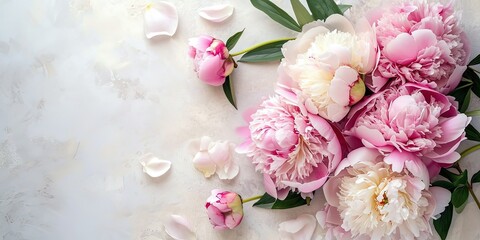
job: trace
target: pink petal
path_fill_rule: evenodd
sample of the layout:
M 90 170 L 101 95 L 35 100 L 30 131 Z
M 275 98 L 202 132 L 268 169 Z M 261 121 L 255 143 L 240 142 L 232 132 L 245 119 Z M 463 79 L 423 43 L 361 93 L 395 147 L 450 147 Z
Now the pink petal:
M 345 66 L 340 66 L 336 71 L 334 77 L 331 82 L 328 93 L 331 99 L 337 103 L 344 106 L 348 106 L 350 102 L 350 93 L 351 87 L 354 82 L 358 80 L 358 75 L 357 71 L 349 67 Z
M 371 129 L 365 126 L 359 126 L 359 127 L 355 129 L 355 134 L 358 138 L 362 139 L 362 142 L 366 141 L 378 147 L 386 145 L 386 142 L 382 134 L 379 130 L 375 129 Z
M 271 178 L 268 174 L 263 174 L 263 184 L 264 182 L 265 191 L 271 196 L 275 198 L 279 197 L 278 196 L 276 186 L 272 179 Z
M 222 212 L 212 205 L 211 205 L 207 207 L 207 214 L 209 218 L 210 221 L 214 227 L 214 228 L 219 229 L 224 229 L 227 227 L 223 224 L 225 223 L 225 218 Z
M 215 163 L 217 167 L 221 168 L 230 161 L 230 144 L 226 141 L 222 141 L 218 142 L 215 142 L 211 144 L 211 146 L 208 151 L 211 160 Z
M 188 41 L 190 46 L 202 52 L 204 52 L 212 43 L 214 39 L 213 37 L 206 35 L 202 35 L 202 36 L 191 38 Z
M 201 151 L 196 154 L 193 159 L 193 163 L 195 168 L 199 171 L 203 173 L 205 177 L 209 177 L 213 175 L 215 173 L 216 169 L 216 165 L 214 161 L 212 161 L 208 153 L 206 152 Z
M 468 125 L 471 119 L 464 114 L 459 114 L 456 116 L 448 119 L 442 123 L 440 125 L 442 129 L 442 137 L 437 140 L 435 140 L 439 143 L 445 143 L 450 142 L 458 138 L 460 138 L 465 131 L 466 126 Z
M 177 215 L 171 215 L 169 220 L 165 223 L 165 230 L 168 235 L 174 239 L 183 240 L 196 239 L 196 237 L 193 228 L 189 222 L 188 221 L 188 220 L 181 216 Z
M 282 181 L 282 183 L 288 186 L 293 188 L 297 188 L 300 192 L 305 193 L 309 193 L 314 191 L 320 188 L 325 182 L 328 178 L 328 171 L 325 165 L 321 164 L 316 168 L 314 169 L 305 183 L 302 183 L 290 181 Z
M 222 85 L 225 81 L 225 77 L 222 76 L 218 73 L 222 70 L 224 61 L 221 57 L 220 55 L 209 55 L 204 58 L 202 63 L 199 67 L 198 71 L 198 75 L 199 79 L 200 79 L 206 83 L 213 86 L 218 86 Z
M 415 159 L 417 157 L 411 153 L 405 152 L 401 152 L 396 150 L 394 151 L 384 158 L 385 163 L 392 165 L 392 170 L 395 172 L 402 172 L 406 161 Z
M 308 240 L 312 239 L 313 233 L 316 227 L 316 221 L 315 217 L 309 214 L 302 214 L 295 219 L 283 222 L 279 224 L 279 231 L 281 236 L 290 238 L 296 240 Z
M 219 4 L 221 5 L 217 5 L 206 7 L 200 8 L 198 12 L 201 17 L 212 22 L 221 22 L 229 18 L 233 13 L 234 9 L 232 5 L 228 4 Z
M 442 213 L 448 205 L 450 201 L 451 197 L 451 192 L 446 189 L 439 187 L 432 187 L 429 189 L 432 195 L 436 202 L 435 209 L 432 214 L 433 218 L 437 220 L 438 215 Z
M 337 207 L 339 206 L 339 200 L 338 195 L 339 189 L 341 182 L 342 182 L 340 178 L 332 177 L 334 178 L 331 178 L 324 184 L 323 189 L 324 195 L 327 203 L 332 206 Z
M 380 154 L 381 156 L 380 152 L 375 149 L 372 149 L 364 147 L 360 147 L 352 151 L 348 154 L 347 158 L 343 159 L 338 166 L 335 172 L 335 175 L 338 175 L 342 170 L 355 164 L 359 162 L 366 161 L 371 162 L 375 161 Z
M 172 3 L 161 1 L 154 4 L 148 4 L 144 13 L 144 24 L 145 34 L 147 38 L 151 38 L 162 35 L 173 36 L 176 31 L 178 24 L 178 15 L 175 7 Z
M 418 178 L 420 178 L 425 185 L 427 190 L 429 185 L 430 181 L 429 173 L 427 168 L 423 162 L 417 157 L 412 154 L 412 157 L 408 158 L 405 162 L 405 168 L 411 173 Z
M 412 35 L 415 40 L 418 49 L 423 49 L 432 46 L 436 45 L 437 41 L 436 35 L 430 30 L 428 29 L 419 29 L 421 30 L 416 30 L 412 32 Z
M 402 33 L 388 43 L 385 48 L 384 51 L 385 56 L 396 63 L 405 65 L 410 63 L 411 61 L 416 59 L 418 52 L 415 40 L 410 34 Z

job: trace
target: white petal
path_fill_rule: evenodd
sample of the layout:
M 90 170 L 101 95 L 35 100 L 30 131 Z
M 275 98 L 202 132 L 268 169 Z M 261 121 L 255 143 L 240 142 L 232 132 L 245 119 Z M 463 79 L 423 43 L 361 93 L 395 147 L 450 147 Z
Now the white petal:
M 194 167 L 199 171 L 203 173 L 205 177 L 209 177 L 215 173 L 216 169 L 216 167 L 215 162 L 212 161 L 208 153 L 203 151 L 200 151 L 194 156 L 193 161 Z
M 210 145 L 208 152 L 212 160 L 216 163 L 217 167 L 218 167 L 222 168 L 230 162 L 231 156 L 231 151 L 230 144 L 226 141 L 218 141 L 220 142 L 215 142 Z
M 177 11 L 174 5 L 168 2 L 160 1 L 161 2 L 148 4 L 144 13 L 144 28 L 146 37 L 150 39 L 153 37 L 162 35 L 173 36 L 176 31 L 178 24 L 178 16 Z
M 198 12 L 201 17 L 207 20 L 214 22 L 221 22 L 225 20 L 230 17 L 233 13 L 234 9 L 232 5 L 226 4 L 220 4 L 222 5 L 217 5 L 208 7 L 200 8 Z
M 235 178 L 238 175 L 239 171 L 239 166 L 232 162 L 231 163 L 231 164 L 227 166 L 223 166 L 225 167 L 222 169 L 217 169 L 216 174 L 217 172 L 218 177 L 223 180 L 227 179 L 228 180 Z
M 279 230 L 281 235 L 281 239 L 307 240 L 310 240 L 316 227 L 317 221 L 315 217 L 309 214 L 303 214 L 295 219 L 283 222 L 279 224 Z
M 165 223 L 165 230 L 168 235 L 174 239 L 183 240 L 196 239 L 196 237 L 193 228 L 189 222 L 188 221 L 188 220 L 181 216 L 177 215 L 171 215 L 169 220 Z
M 143 172 L 147 173 L 149 176 L 153 177 L 157 177 L 161 176 L 167 172 L 169 170 L 171 166 L 171 162 L 164 160 L 159 159 L 149 152 L 148 154 L 143 155 L 140 159 L 140 163 L 143 167 Z

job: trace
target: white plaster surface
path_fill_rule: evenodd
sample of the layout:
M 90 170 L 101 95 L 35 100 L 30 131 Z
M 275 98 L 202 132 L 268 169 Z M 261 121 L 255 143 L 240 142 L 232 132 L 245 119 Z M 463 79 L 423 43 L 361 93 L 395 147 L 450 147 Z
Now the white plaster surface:
M 180 20 L 175 36 L 147 40 L 143 32 L 143 9 L 146 4 L 145 0 L 0 0 L 0 239 L 169 239 L 162 226 L 171 214 L 183 215 L 194 225 L 198 239 L 279 239 L 278 224 L 304 213 L 314 213 L 322 207 L 321 197 L 316 198 L 311 206 L 285 210 L 268 210 L 250 207 L 251 203 L 245 204 L 245 217 L 242 224 L 234 230 L 221 232 L 213 230 L 204 211 L 204 201 L 214 187 L 235 191 L 246 197 L 263 193 L 262 179 L 246 158 L 237 155 L 236 160 L 240 167 L 240 174 L 233 181 L 222 181 L 215 177 L 207 179 L 192 166 L 192 153 L 188 146 L 192 140 L 207 134 L 215 140 L 229 140 L 239 144 L 241 140 L 235 133 L 235 128 L 244 124 L 240 113 L 261 101 L 262 97 L 271 94 L 276 76 L 276 64 L 241 64 L 232 76 L 237 94 L 239 110 L 235 110 L 224 97 L 221 88 L 214 88 L 203 84 L 196 78 L 191 61 L 187 56 L 187 39 L 200 34 L 209 34 L 225 40 L 235 32 L 246 29 L 235 50 L 239 50 L 260 42 L 276 38 L 295 36 L 292 32 L 280 26 L 252 7 L 248 0 L 204 0 L 200 1 L 170 0 L 177 8 Z M 480 239 L 480 212 L 470 199 L 464 213 L 454 217 L 449 239 Z M 463 11 L 463 23 L 472 43 L 474 53 L 480 53 L 480 2 L 476 0 L 458 0 L 455 7 Z M 161 177 L 154 180 L 143 172 L 138 158 L 148 152 L 172 162 L 171 170 Z M 234 15 L 223 23 L 211 23 L 196 15 L 199 8 L 220 3 L 231 3 L 235 8 Z M 477 154 L 460 163 L 472 173 L 480 170 L 480 162 Z M 362 8 L 381 2 L 377 0 L 350 1 Z M 277 4 L 288 8 L 289 0 L 276 0 Z M 479 101 L 475 98 L 472 109 L 480 107 Z M 474 118 L 474 124 L 480 127 L 480 121 Z M 480 195 L 478 183 L 474 190 Z

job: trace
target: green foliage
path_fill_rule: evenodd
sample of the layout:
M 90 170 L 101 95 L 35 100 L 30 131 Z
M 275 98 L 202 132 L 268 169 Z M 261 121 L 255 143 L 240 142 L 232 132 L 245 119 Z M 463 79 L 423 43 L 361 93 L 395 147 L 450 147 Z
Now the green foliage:
M 230 103 L 231 103 L 234 108 L 238 110 L 237 106 L 236 105 L 235 96 L 233 88 L 233 85 L 231 84 L 231 80 L 230 76 L 227 76 L 224 83 L 222 87 L 223 87 L 223 92 L 224 90 L 225 95 Z
M 250 51 L 243 55 L 239 61 L 240 62 L 251 62 L 249 63 L 258 62 L 264 62 L 275 61 L 279 60 L 283 58 L 283 53 L 282 55 L 281 49 L 283 45 L 288 40 L 278 40 L 280 41 L 273 42 L 254 49 Z
M 445 240 L 447 236 L 452 220 L 453 212 L 453 207 L 451 202 L 446 208 L 445 210 L 438 219 L 432 221 L 437 232 L 441 238 L 443 240 Z
M 315 20 L 305 7 L 299 0 L 290 0 L 291 4 L 297 20 L 299 24 L 301 27 L 306 24 L 311 22 Z
M 466 133 L 466 137 L 470 140 L 480 142 L 480 132 L 473 127 L 474 126 L 470 124 L 466 127 L 465 131 Z
M 468 65 L 469 66 L 471 66 L 480 64 L 480 54 L 476 56 Z
M 307 3 L 309 8 L 315 20 L 324 20 L 333 14 L 343 14 L 342 10 L 339 7 L 335 2 L 334 0 L 307 0 Z
M 256 202 L 252 205 L 254 206 L 263 208 L 274 209 L 285 209 L 292 208 L 300 206 L 307 204 L 307 200 L 303 198 L 302 197 L 299 193 L 293 192 L 289 192 L 288 196 L 283 200 L 279 200 L 273 197 L 266 193 Z
M 226 43 L 226 46 L 229 51 L 232 50 L 242 35 L 245 29 L 243 29 L 243 30 L 236 33 L 229 38 Z
M 284 26 L 292 30 L 299 32 L 301 31 L 301 28 L 297 22 L 289 15 L 283 10 L 269 0 L 250 0 L 253 6 L 268 15 L 270 18 Z
M 460 208 L 467 200 L 469 195 L 469 193 L 468 189 L 466 185 L 463 185 L 458 187 L 453 191 L 452 196 L 452 203 L 456 208 Z

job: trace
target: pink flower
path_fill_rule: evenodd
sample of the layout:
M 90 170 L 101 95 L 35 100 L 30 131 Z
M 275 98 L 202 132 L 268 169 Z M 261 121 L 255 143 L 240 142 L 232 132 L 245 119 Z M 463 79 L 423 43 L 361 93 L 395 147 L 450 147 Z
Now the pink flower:
M 209 36 L 201 36 L 199 37 L 189 39 L 189 43 L 190 47 L 189 54 L 194 61 L 195 72 L 197 73 L 198 78 L 209 85 L 218 86 L 222 85 L 225 81 L 225 78 L 233 71 L 234 65 L 233 61 L 229 57 L 229 52 L 224 42 Z
M 387 8 L 378 9 L 375 14 L 371 14 L 370 19 L 376 30 L 378 44 L 381 50 L 381 54 L 378 65 L 371 78 L 366 80 L 367 85 L 375 92 L 379 91 L 390 79 L 393 85 L 400 85 L 410 81 L 439 91 L 446 94 L 452 91 L 460 82 L 470 54 L 470 46 L 465 34 L 460 27 L 451 2 L 447 5 L 424 1 L 405 1 L 404 3 Z
M 256 170 L 264 174 L 264 183 L 267 193 L 276 198 L 284 199 L 289 190 L 299 191 L 305 197 L 322 186 L 327 179 L 330 173 L 334 172 L 342 157 L 343 153 L 338 134 L 327 121 L 318 116 L 307 113 L 305 109 L 289 102 L 284 97 L 276 96 L 264 101 L 256 112 L 252 114 L 248 128 L 243 128 L 240 132 L 247 137 L 247 141 L 237 148 L 237 152 L 244 153 L 251 158 Z
M 243 212 L 242 199 L 237 193 L 215 189 L 211 191 L 211 196 L 208 198 L 205 206 L 207 210 L 207 214 L 209 218 L 211 223 L 215 229 L 232 229 L 239 225 L 243 218 Z
M 338 168 L 335 176 L 330 178 L 323 188 L 327 204 L 326 209 L 317 213 L 317 218 L 320 224 L 326 230 L 326 239 L 427 239 L 432 237 L 432 232 L 429 221 L 437 215 L 444 211 L 450 200 L 450 191 L 439 187 L 429 187 L 430 182 L 418 176 L 427 175 L 426 168 L 420 171 L 412 172 L 406 169 L 400 172 L 393 171 L 390 165 L 385 163 L 384 156 L 375 150 L 362 147 L 351 152 Z
M 375 34 L 366 19 L 361 19 L 356 29 L 346 18 L 340 15 L 331 15 L 325 22 L 321 21 L 312 22 L 304 26 L 302 31 L 297 38 L 284 44 L 282 51 L 285 57 L 279 68 L 279 85 L 283 88 L 290 89 L 298 95 L 299 101 L 310 107 L 306 108 L 312 113 L 334 122 L 342 120 L 347 114 L 351 106 L 361 100 L 365 93 L 365 86 L 361 75 L 371 72 L 375 65 L 377 57 Z
M 437 175 L 441 167 L 448 167 L 461 157 L 456 151 L 461 141 L 465 139 L 465 128 L 472 118 L 458 112 L 456 103 L 452 97 L 446 96 L 434 90 L 413 84 L 406 84 L 397 88 L 390 88 L 371 96 L 355 106 L 350 113 L 345 128 L 345 135 L 353 137 L 351 142 L 360 141 L 365 147 L 377 149 L 386 156 L 385 161 L 391 165 L 394 171 L 399 172 L 411 162 L 422 160 L 429 169 L 431 177 Z

